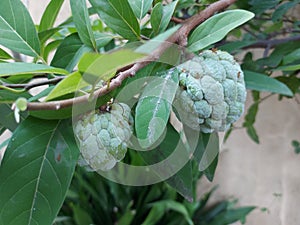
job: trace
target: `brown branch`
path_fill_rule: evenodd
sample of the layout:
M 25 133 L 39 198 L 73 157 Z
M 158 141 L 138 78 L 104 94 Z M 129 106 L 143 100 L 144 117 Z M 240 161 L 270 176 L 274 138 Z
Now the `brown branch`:
M 257 48 L 265 48 L 270 47 L 268 48 L 273 48 L 278 45 L 281 44 L 286 43 L 292 41 L 299 41 L 300 39 L 300 35 L 298 35 L 294 36 L 280 39 L 266 40 L 262 40 L 247 46 L 242 49 Z
M 181 27 L 162 44 L 158 48 L 158 49 L 148 56 L 141 62 L 137 62 L 130 68 L 126 70 L 119 73 L 117 77 L 111 80 L 109 87 L 105 86 L 95 91 L 94 96 L 97 97 L 103 96 L 121 85 L 124 80 L 130 76 L 134 76 L 136 72 L 147 65 L 152 61 L 160 57 L 163 52 L 167 49 L 174 43 L 184 46 L 187 44 L 187 38 L 189 33 L 198 25 L 216 13 L 224 9 L 233 4 L 237 0 L 221 0 L 214 3 L 209 6 L 204 10 L 192 17 L 184 21 Z M 89 101 L 90 94 L 84 96 L 78 97 L 71 99 L 56 101 L 46 102 L 33 102 L 27 104 L 27 110 L 56 110 L 72 106 L 74 104 L 78 104 L 83 103 Z

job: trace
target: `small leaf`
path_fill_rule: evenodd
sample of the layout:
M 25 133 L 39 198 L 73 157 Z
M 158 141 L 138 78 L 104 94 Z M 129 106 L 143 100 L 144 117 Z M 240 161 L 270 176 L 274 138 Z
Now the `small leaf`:
M 137 19 L 134 14 L 128 2 L 129 1 L 113 0 L 90 0 L 91 5 L 95 8 L 101 19 L 113 30 L 125 38 L 129 40 L 135 41 L 140 39 L 140 28 Z
M 14 51 L 30 56 L 34 57 L 38 57 L 40 52 L 40 45 L 37 33 L 34 24 L 30 15 L 26 8 L 20 0 L 2 0 L 0 10 L 0 44 Z
M 78 66 L 79 71 L 83 74 L 83 79 L 93 84 L 100 79 L 106 81 L 110 80 L 111 78 L 115 76 L 115 72 L 119 69 L 123 67 L 131 64 L 144 57 L 145 57 L 145 54 L 138 53 L 129 49 L 122 49 L 105 54 L 87 53 L 80 59 Z
M 151 7 L 153 0 L 131 0 L 129 1 L 128 1 L 136 17 L 140 20 L 143 18 Z
M 148 83 L 139 100 L 136 108 L 135 123 L 135 127 L 138 139 L 140 144 L 143 148 L 147 148 L 154 144 L 161 136 L 164 131 L 169 118 L 171 106 L 177 89 L 178 81 L 178 70 L 171 70 L 162 78 L 157 77 Z
M 84 53 L 90 52 L 93 50 L 92 49 L 86 46 L 84 46 L 77 33 L 74 33 L 69 36 L 63 40 L 63 41 L 57 49 L 57 50 L 55 54 L 51 63 L 52 66 L 66 69 L 71 73 Z
M 293 96 L 293 94 L 291 90 L 283 83 L 273 78 L 267 76 L 267 75 L 250 71 L 244 71 L 245 77 L 246 88 L 249 89 L 259 91 L 265 91 L 267 92 L 276 93 L 289 96 Z
M 260 140 L 259 142 L 259 138 L 257 134 L 256 130 L 253 125 L 250 125 L 246 127 L 247 132 L 249 136 L 255 143 L 259 144 Z
M 202 49 L 216 42 L 221 40 L 225 37 L 227 33 L 254 17 L 254 14 L 248 11 L 236 9 L 237 10 L 229 10 L 218 14 L 210 18 L 203 23 L 198 26 L 192 33 L 189 39 L 189 44 L 188 49 L 191 51 L 197 51 Z
M 178 0 L 176 0 L 164 6 L 160 2 L 156 4 L 152 11 L 150 20 L 151 22 L 152 28 L 156 34 L 157 34 L 165 30 L 167 27 L 173 14 L 175 9 L 178 2 Z
M 81 74 L 78 72 L 74 72 L 58 83 L 55 87 L 49 94 L 46 99 L 46 101 L 48 101 L 64 95 L 76 92 L 77 90 L 87 86 L 90 85 L 83 81 Z
M 18 127 L 14 133 L 8 146 L 0 168 L 0 216 L 1 224 L 52 224 L 63 202 L 70 184 L 78 158 L 79 152 L 74 137 L 71 124 L 67 121 L 45 121 L 32 118 L 29 117 Z
M 57 68 L 42 64 L 27 63 L 19 62 L 15 62 L 13 63 L 0 63 L 0 77 L 10 76 L 13 75 L 22 75 L 30 73 L 34 74 L 49 73 L 54 73 L 63 75 L 68 74 L 68 71 L 67 71 L 63 69 Z
M 88 10 L 85 0 L 70 0 L 71 8 L 74 22 L 80 38 L 83 43 L 88 46 L 92 48 L 96 49 L 96 43 L 95 38 L 93 34 L 92 29 L 90 22 Z
M 39 27 L 39 32 L 48 30 L 48 29 L 52 28 L 54 24 L 59 12 L 64 1 L 65 0 L 51 0 L 51 1 L 48 5 L 42 16 Z

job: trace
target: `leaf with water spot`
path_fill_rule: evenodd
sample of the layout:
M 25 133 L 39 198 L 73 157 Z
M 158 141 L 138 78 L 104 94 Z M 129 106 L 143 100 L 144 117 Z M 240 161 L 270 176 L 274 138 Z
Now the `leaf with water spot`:
M 139 100 L 136 108 L 135 123 L 135 127 L 137 135 L 140 145 L 144 148 L 148 148 L 153 144 L 160 138 L 164 131 L 169 117 L 172 103 L 177 89 L 178 83 L 178 70 L 171 70 L 163 77 L 155 77 L 148 83 Z
M 19 224 L 25 225 L 42 224 L 52 224 L 63 202 L 70 184 L 74 171 L 76 165 L 79 152 L 75 142 L 70 121 L 53 121 L 41 120 L 29 117 L 15 130 L 5 153 L 0 170 L 0 225 Z

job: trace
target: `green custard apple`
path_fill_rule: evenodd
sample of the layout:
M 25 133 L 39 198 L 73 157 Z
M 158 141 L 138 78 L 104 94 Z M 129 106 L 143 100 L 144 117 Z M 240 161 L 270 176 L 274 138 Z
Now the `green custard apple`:
M 179 78 L 180 88 L 176 95 L 175 104 L 179 113 L 181 120 L 193 129 L 200 129 L 201 132 L 208 133 L 228 130 L 232 123 L 233 123 L 239 119 L 243 113 L 246 97 L 246 90 L 243 71 L 241 69 L 239 64 L 234 60 L 233 56 L 226 52 L 218 50 L 214 51 L 210 50 L 204 50 L 201 54 L 182 64 L 176 67 L 180 72 Z
M 87 114 L 83 115 L 81 119 L 76 122 L 74 130 L 79 143 L 82 160 L 81 161 L 82 165 L 87 165 L 94 171 L 102 170 L 103 171 L 107 171 L 113 168 L 116 164 L 124 158 L 127 151 L 127 145 L 133 131 L 133 116 L 132 118 L 130 107 L 123 103 L 113 103 L 109 111 L 96 110 Z

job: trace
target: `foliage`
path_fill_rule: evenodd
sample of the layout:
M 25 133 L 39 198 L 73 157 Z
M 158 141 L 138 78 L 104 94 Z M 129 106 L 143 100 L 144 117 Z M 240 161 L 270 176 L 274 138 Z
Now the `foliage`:
M 35 25 L 27 9 L 20 0 L 1 0 L 0 7 L 0 134 L 9 129 L 13 134 L 10 139 L 0 144 L 1 148 L 8 143 L 0 168 L 0 224 L 50 224 L 54 221 L 59 224 L 87 224 L 104 220 L 109 224 L 155 224 L 229 224 L 246 216 L 253 208 L 232 209 L 232 203 L 225 201 L 208 210 L 203 208 L 210 193 L 199 202 L 187 203 L 196 199 L 196 183 L 202 173 L 211 181 L 217 166 L 219 149 L 217 133 L 195 135 L 186 127 L 180 130 L 169 119 L 176 111 L 160 96 L 168 96 L 163 84 L 151 82 L 150 78 L 165 78 L 165 72 L 190 56 L 181 51 L 183 46 L 194 53 L 213 47 L 235 54 L 243 53 L 242 68 L 245 72 L 246 87 L 252 92 L 254 102 L 247 112 L 243 126 L 254 141 L 259 143 L 259 137 L 255 129 L 255 118 L 259 110 L 259 106 L 267 97 L 262 92 L 278 93 L 279 99 L 296 98 L 300 90 L 299 67 L 300 33 L 300 19 L 291 13 L 292 8 L 299 7 L 299 0 L 283 1 L 229 1 L 231 9 L 217 14 L 227 7 L 223 0 L 217 2 L 211 1 L 179 0 L 169 2 L 148 0 L 137 1 L 89 0 L 91 7 L 87 8 L 85 0 L 69 0 L 72 16 L 60 24 L 55 23 L 64 0 L 51 0 L 44 12 L 40 22 Z M 149 142 L 133 142 L 137 146 L 147 148 L 152 145 L 155 151 L 136 152 L 132 145 L 122 162 L 147 168 L 174 155 L 177 145 L 184 149 L 170 162 L 166 160 L 163 168 L 173 176 L 164 176 L 165 182 L 144 187 L 130 187 L 105 180 L 94 173 L 89 173 L 76 165 L 80 153 L 73 132 L 72 123 L 76 117 L 89 110 L 103 106 L 109 110 L 111 98 L 115 98 L 127 88 L 134 92 L 135 86 L 144 87 L 145 82 L 150 85 L 134 94 L 132 99 L 126 99 L 127 95 L 120 94 L 118 101 L 130 101 L 133 115 L 138 119 L 135 125 L 135 135 Z M 137 104 L 137 98 L 151 89 L 158 89 L 160 94 Z M 253 48 L 264 48 L 263 55 L 255 59 L 252 52 Z M 37 94 L 31 90 L 44 85 L 49 85 Z M 153 136 L 151 129 L 159 129 L 161 135 Z M 178 85 L 178 81 L 175 77 L 169 80 Z M 171 47 L 169 43 L 176 43 L 181 47 Z M 298 142 L 292 142 L 298 153 Z M 131 181 L 143 180 L 133 176 Z M 120 173 L 118 179 L 125 178 L 124 174 Z M 152 175 L 160 178 L 156 170 Z M 143 112 L 149 112 L 148 116 L 142 116 Z M 232 126 L 227 135 L 236 127 Z M 139 83 L 140 78 L 147 79 Z
M 75 225 L 96 224 L 118 224 L 122 225 L 131 224 L 142 224 L 146 225 L 155 224 L 175 224 L 180 225 L 191 224 L 206 225 L 221 224 L 223 225 L 230 224 L 239 220 L 243 221 L 246 215 L 254 209 L 254 207 L 236 207 L 237 202 L 233 199 L 221 201 L 207 208 L 207 204 L 211 196 L 216 189 L 214 188 L 210 191 L 202 196 L 198 201 L 192 203 L 187 201 L 170 187 L 164 183 L 161 183 L 150 186 L 142 187 L 133 187 L 121 185 L 107 180 L 95 173 L 87 173 L 83 168 L 77 168 L 65 201 L 57 218 L 55 224 L 60 225 L 77 224 Z

